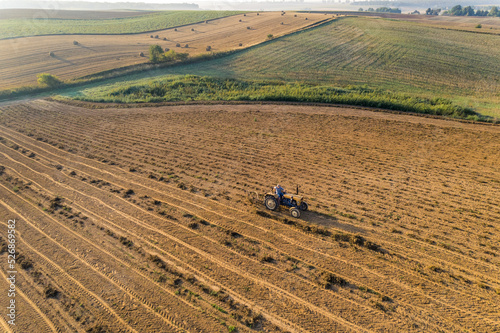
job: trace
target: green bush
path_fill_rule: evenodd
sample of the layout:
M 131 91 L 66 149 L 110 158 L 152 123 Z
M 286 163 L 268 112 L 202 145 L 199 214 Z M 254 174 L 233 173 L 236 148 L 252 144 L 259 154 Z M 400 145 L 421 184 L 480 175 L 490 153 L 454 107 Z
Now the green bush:
M 154 63 L 158 63 L 164 61 L 164 53 L 162 47 L 158 45 L 150 45 L 149 52 L 149 56 L 150 62 Z
M 173 50 L 170 50 L 164 53 L 164 61 L 167 62 L 179 61 L 183 61 L 187 59 L 189 55 L 188 53 L 178 53 Z
M 46 73 L 40 73 L 42 74 L 37 74 L 37 81 L 39 85 L 49 87 L 56 87 L 62 84 L 63 83 L 57 76 Z
M 149 58 L 152 63 L 172 62 L 179 61 L 183 61 L 187 59 L 189 55 L 188 53 L 178 53 L 173 50 L 169 50 L 163 53 L 163 49 L 158 45 L 151 45 L 149 51 Z

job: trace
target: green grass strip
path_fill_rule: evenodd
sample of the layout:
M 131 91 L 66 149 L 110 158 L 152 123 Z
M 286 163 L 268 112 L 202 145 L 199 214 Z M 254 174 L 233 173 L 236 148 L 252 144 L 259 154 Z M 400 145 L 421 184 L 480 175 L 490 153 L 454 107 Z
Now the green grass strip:
M 277 101 L 327 103 L 353 105 L 427 114 L 474 120 L 486 120 L 486 117 L 479 116 L 472 109 L 453 104 L 450 100 L 439 98 L 428 98 L 418 97 L 360 86 L 348 86 L 340 88 L 329 85 L 317 85 L 305 83 L 294 83 L 278 81 L 254 81 L 186 75 L 187 76 L 169 76 L 154 80 L 146 79 L 136 81 L 120 82 L 111 85 L 101 86 L 84 90 L 80 95 L 74 96 L 74 99 L 95 102 L 130 103 L 170 102 L 175 101 Z
M 100 20 L 80 19 L 8 19 L 0 20 L 0 39 L 29 36 L 50 35 L 77 34 L 123 34 L 147 32 L 165 29 L 177 26 L 239 14 L 244 12 L 238 11 L 161 11 L 161 12 L 133 17 Z

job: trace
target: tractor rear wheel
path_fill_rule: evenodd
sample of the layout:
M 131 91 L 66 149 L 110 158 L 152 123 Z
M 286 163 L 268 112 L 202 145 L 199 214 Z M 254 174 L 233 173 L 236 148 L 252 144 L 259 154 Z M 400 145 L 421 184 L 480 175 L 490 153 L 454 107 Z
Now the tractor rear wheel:
M 308 204 L 306 202 L 302 202 L 299 207 L 299 209 L 303 211 L 307 211 L 308 209 Z
M 299 218 L 301 214 L 299 209 L 298 209 L 294 207 L 293 206 L 290 210 L 290 212 L 291 216 L 295 218 Z
M 267 196 L 265 199 L 265 205 L 267 209 L 275 211 L 278 207 L 278 202 L 276 198 L 272 196 Z

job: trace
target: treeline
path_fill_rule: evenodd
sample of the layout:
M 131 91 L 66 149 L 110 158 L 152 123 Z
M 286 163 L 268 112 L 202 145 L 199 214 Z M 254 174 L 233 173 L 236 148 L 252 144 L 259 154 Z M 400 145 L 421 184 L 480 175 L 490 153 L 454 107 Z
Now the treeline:
M 495 17 L 500 17 L 500 12 L 498 8 L 494 5 L 489 11 L 480 9 L 476 10 L 471 6 L 462 7 L 461 5 L 456 5 L 448 11 L 444 11 L 442 15 L 445 16 L 475 16 L 482 17 L 486 16 Z M 439 15 L 442 9 L 434 9 L 428 8 L 426 11 L 426 15 Z
M 455 16 L 493 16 L 500 17 L 500 12 L 496 6 L 492 7 L 490 11 L 486 10 L 474 10 L 474 8 L 470 6 L 462 7 L 461 5 L 457 5 L 453 7 L 452 8 L 452 9 L 448 11 L 448 15 Z M 445 15 L 446 12 L 442 14 Z
M 398 8 L 381 7 L 376 9 L 372 8 L 369 8 L 365 11 L 370 12 L 389 13 L 395 13 L 400 14 L 401 12 L 402 11 Z M 358 11 L 364 11 L 364 9 L 360 7 Z

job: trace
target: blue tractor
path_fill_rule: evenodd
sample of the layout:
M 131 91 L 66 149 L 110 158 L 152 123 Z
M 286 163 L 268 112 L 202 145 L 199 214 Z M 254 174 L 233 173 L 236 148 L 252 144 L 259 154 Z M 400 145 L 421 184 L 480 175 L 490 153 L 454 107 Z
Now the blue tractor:
M 308 204 L 303 200 L 303 196 L 298 195 L 298 185 L 297 188 L 297 194 L 286 193 L 286 191 L 278 185 L 273 189 L 273 191 L 266 194 L 264 199 L 264 203 L 267 209 L 275 211 L 279 210 L 281 206 L 287 207 L 289 210 L 292 217 L 299 218 L 301 214 L 301 211 L 308 211 Z

